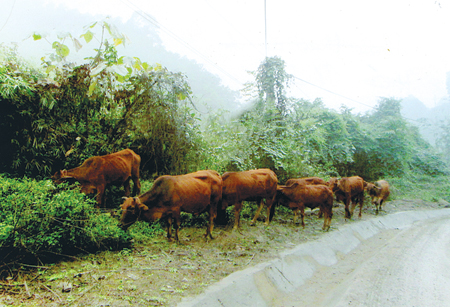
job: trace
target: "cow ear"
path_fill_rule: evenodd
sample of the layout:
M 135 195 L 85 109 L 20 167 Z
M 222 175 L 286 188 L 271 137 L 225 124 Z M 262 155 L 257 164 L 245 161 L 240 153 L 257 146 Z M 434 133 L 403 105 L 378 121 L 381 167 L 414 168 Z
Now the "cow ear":
M 67 174 L 67 170 L 66 171 L 65 169 L 60 171 L 61 173 L 61 178 L 64 179 L 68 179 L 73 178 L 75 177 L 69 176 Z
M 147 206 L 141 203 L 139 205 L 139 210 L 141 210 L 143 212 L 150 210 L 149 209 Z

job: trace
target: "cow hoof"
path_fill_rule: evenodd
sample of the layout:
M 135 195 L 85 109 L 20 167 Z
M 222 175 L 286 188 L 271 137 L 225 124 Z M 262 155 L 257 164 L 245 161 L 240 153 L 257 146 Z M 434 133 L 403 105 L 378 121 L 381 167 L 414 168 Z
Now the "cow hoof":
M 211 234 L 207 234 L 205 235 L 204 236 L 205 240 L 208 241 L 208 238 L 212 240 L 214 240 L 214 238 Z

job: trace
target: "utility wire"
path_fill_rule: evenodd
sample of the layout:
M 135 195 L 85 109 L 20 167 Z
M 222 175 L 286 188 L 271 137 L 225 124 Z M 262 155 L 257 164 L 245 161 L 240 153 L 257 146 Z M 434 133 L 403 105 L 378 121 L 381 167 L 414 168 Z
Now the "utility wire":
M 330 93 L 340 97 L 365 106 L 375 110 L 377 110 L 377 108 L 367 104 L 365 104 L 361 102 L 345 96 L 319 86 L 307 81 L 302 79 L 295 76 L 293 76 L 293 78 L 308 84 L 312 86 L 316 87 L 322 90 Z M 402 116 L 401 117 L 407 120 L 416 122 L 421 123 L 421 121 L 414 119 L 409 118 Z
M 14 0 L 14 1 L 9 14 L 5 22 L 1 28 L 0 31 L 1 32 L 8 22 L 12 14 L 16 1 L 17 0 Z
M 229 73 L 218 65 L 192 46 L 166 27 L 159 22 L 153 17 L 147 13 L 138 6 L 129 0 L 121 0 L 124 4 L 131 8 L 132 10 L 151 23 L 162 30 L 188 49 L 196 54 L 218 70 L 241 86 L 244 84 L 244 83 Z
M 342 95 L 334 92 L 330 90 L 324 88 L 302 79 L 295 76 L 292 76 L 296 79 L 303 82 L 318 88 L 322 90 L 330 93 L 340 97 L 354 102 L 365 106 L 373 109 L 377 109 L 376 108 L 370 105 L 365 104 L 361 102 L 348 97 Z

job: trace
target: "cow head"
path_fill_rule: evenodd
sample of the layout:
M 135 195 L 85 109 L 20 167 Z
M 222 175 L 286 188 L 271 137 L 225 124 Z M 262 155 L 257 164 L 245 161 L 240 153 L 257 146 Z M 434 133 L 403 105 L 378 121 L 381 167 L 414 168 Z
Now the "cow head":
M 50 178 L 54 181 L 58 181 L 62 179 L 67 176 L 67 170 L 58 170 L 60 171 L 55 172 L 53 176 Z
M 89 182 L 82 182 L 81 185 L 81 192 L 87 195 L 93 194 L 97 194 L 97 187 Z
M 68 175 L 68 174 L 67 170 L 63 169 L 65 170 L 60 170 L 56 172 L 55 173 L 51 178 L 54 183 L 57 184 L 71 180 L 77 180 L 73 177 Z
M 122 213 L 120 221 L 120 226 L 123 230 L 127 230 L 132 224 L 141 219 L 141 217 L 144 213 L 149 211 L 149 208 L 145 205 L 141 203 L 139 197 L 129 197 L 125 199 L 123 204 L 121 205 Z
M 333 192 L 335 192 L 337 190 L 338 186 L 338 181 L 339 181 L 336 177 L 332 177 L 328 182 L 328 185 Z
M 366 188 L 366 189 L 370 196 L 371 195 L 378 195 L 381 191 L 382 188 L 372 183 L 367 183 Z
M 284 206 L 287 206 L 290 201 L 291 201 L 289 196 L 291 195 L 293 190 L 294 190 L 300 186 L 298 182 L 295 182 L 288 186 L 284 185 L 277 185 L 277 189 L 276 200 L 277 203 Z

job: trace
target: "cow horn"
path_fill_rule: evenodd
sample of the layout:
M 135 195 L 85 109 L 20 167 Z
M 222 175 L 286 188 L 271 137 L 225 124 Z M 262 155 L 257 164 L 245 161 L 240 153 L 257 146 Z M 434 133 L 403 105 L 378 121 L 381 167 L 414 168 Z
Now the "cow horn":
M 125 196 L 124 196 L 123 195 L 122 200 L 125 200 L 129 198 Z
M 141 204 L 141 202 L 139 198 L 140 197 L 133 197 L 133 200 L 136 202 L 134 203 Z

